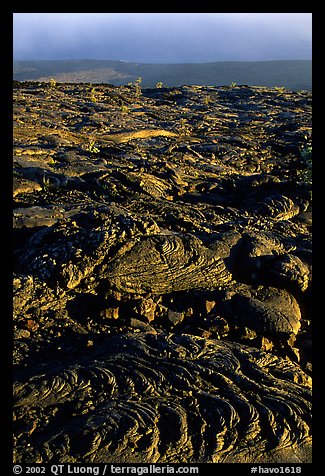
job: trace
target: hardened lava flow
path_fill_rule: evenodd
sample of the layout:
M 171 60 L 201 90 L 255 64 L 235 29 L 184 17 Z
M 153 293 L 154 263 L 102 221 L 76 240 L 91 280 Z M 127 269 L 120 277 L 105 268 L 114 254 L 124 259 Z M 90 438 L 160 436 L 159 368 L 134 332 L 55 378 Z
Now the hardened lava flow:
M 14 458 L 16 463 L 134 463 L 311 462 L 311 303 L 312 281 L 311 92 L 240 85 L 214 87 L 194 86 L 136 90 L 131 86 L 28 82 L 14 82 L 14 321 Z

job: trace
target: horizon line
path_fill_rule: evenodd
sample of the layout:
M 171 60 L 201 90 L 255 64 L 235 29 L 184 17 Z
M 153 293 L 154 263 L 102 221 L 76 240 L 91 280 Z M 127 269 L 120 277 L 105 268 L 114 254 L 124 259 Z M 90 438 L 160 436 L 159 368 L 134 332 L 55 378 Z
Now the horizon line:
M 26 61 L 31 62 L 46 61 L 50 62 L 63 61 L 73 61 L 77 62 L 82 61 L 106 61 L 126 63 L 135 64 L 159 64 L 163 65 L 186 64 L 200 64 L 219 63 L 242 62 L 271 62 L 298 61 L 308 61 L 312 62 L 312 58 L 308 59 L 304 58 L 294 59 L 269 59 L 253 60 L 249 59 L 245 60 L 242 59 L 238 60 L 222 60 L 200 61 L 193 61 L 169 62 L 147 61 L 143 62 L 143 61 L 116 59 L 102 58 L 84 58 L 52 59 L 17 59 L 13 58 L 13 62 L 22 62 Z

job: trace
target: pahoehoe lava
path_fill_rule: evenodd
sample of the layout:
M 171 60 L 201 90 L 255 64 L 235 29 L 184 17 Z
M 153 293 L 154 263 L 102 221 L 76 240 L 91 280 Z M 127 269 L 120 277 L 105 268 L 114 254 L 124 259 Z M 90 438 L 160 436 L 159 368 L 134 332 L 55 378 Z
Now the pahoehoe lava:
M 310 421 L 311 399 L 309 378 L 293 363 L 246 346 L 187 335 L 154 335 L 147 332 L 136 335 L 117 336 L 93 350 L 92 356 L 80 359 L 77 363 L 61 362 L 49 362 L 18 373 L 14 389 L 17 426 L 26 437 L 25 443 L 17 446 L 18 461 L 57 462 L 161 462 L 231 462 L 280 461 L 284 458 L 289 461 L 304 461 L 310 442 Z M 31 432 L 28 422 L 29 412 L 45 424 Z M 68 411 L 70 415 L 69 422 L 64 418 Z M 25 445 L 33 440 L 32 449 Z
M 191 87 L 140 89 L 133 86 L 14 82 L 14 302 L 14 462 L 19 463 L 134 463 L 311 462 L 312 199 L 311 188 L 311 92 L 252 86 Z

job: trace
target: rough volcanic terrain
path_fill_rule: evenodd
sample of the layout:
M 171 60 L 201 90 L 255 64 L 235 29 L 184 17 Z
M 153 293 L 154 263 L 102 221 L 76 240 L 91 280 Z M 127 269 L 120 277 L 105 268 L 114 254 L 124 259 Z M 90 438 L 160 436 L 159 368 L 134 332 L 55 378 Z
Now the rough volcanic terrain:
M 14 462 L 36 463 L 135 462 L 311 462 L 311 257 L 312 253 L 310 156 L 311 140 L 311 92 L 232 85 L 220 87 L 186 86 L 171 88 L 142 89 L 139 81 L 127 86 L 60 83 L 14 82 L 14 369 Z

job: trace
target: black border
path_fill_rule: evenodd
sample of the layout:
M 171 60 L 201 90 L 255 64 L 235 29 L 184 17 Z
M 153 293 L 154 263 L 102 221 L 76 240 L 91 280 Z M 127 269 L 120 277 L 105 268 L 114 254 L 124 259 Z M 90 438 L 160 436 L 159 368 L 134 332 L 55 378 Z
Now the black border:
M 0 76 L 2 105 L 1 137 L 0 208 L 0 235 L 2 239 L 2 262 L 0 266 L 1 276 L 0 290 L 1 294 L 2 312 L 0 316 L 0 367 L 2 374 L 0 395 L 2 412 L 1 423 L 3 435 L 0 453 L 0 469 L 9 468 L 3 474 L 13 474 L 12 414 L 12 295 L 12 263 L 13 257 L 12 222 L 12 136 L 12 108 L 13 16 L 15 12 L 27 13 L 26 6 L 30 12 L 70 12 L 76 9 L 65 4 L 61 7 L 57 2 L 33 6 L 28 2 L 17 2 L 11 6 L 1 7 L 1 19 L 2 23 L 0 44 L 2 49 L 2 65 L 8 65 L 3 67 Z M 321 173 L 318 173 L 318 168 L 323 159 L 322 153 L 322 123 L 317 121 L 317 116 L 322 114 L 321 99 L 324 93 L 321 88 L 323 80 L 322 73 L 317 71 L 318 59 L 322 53 L 321 36 L 317 38 L 318 26 L 322 18 L 322 13 L 309 4 L 298 4 L 299 13 L 302 9 L 313 14 L 313 116 L 314 120 L 313 133 L 314 164 L 313 171 L 314 214 L 317 221 L 318 207 L 322 200 L 320 193 L 323 186 Z M 302 474 L 318 474 L 322 462 L 323 430 L 321 422 L 321 410 L 323 406 L 321 389 L 322 363 L 322 356 L 319 352 L 323 344 L 316 341 L 321 335 L 321 322 L 324 318 L 321 306 L 316 307 L 314 321 L 313 342 L 314 346 L 313 359 L 314 372 L 313 381 L 313 421 L 315 429 L 313 442 L 313 463 L 300 465 L 303 469 Z M 214 469 L 220 475 L 224 475 L 230 469 L 242 474 L 250 474 L 250 468 L 255 465 L 243 463 L 223 463 L 193 464 L 187 466 L 199 466 L 201 475 Z M 142 11 L 137 13 L 152 12 L 155 6 L 160 13 L 162 6 L 166 12 L 181 12 L 196 13 L 195 3 L 179 2 L 170 8 L 164 3 L 160 5 L 150 3 L 148 7 L 141 1 Z M 317 305 L 317 296 L 321 296 L 321 292 L 318 288 L 322 278 L 318 276 L 318 265 L 322 252 L 321 247 L 318 255 L 317 248 L 322 245 L 321 226 L 317 226 L 316 232 L 313 236 L 314 245 L 313 249 L 317 260 L 315 273 L 316 279 L 313 295 Z M 282 2 L 273 2 L 270 6 L 273 12 L 286 12 L 298 5 L 293 3 L 288 7 Z M 261 4 L 255 7 L 250 2 L 248 12 L 261 12 Z M 231 5 L 233 12 L 241 12 L 243 5 L 242 1 L 238 8 L 232 3 Z M 208 13 L 212 6 L 211 2 L 203 7 L 207 7 L 204 12 Z M 278 467 L 282 464 L 274 465 L 265 463 L 262 467 Z M 213 7 L 224 7 L 224 12 L 229 12 L 224 3 Z M 49 467 L 45 474 L 51 474 L 49 465 L 42 465 Z M 297 466 L 297 464 L 284 464 L 281 466 Z M 102 7 L 98 5 L 98 12 L 102 11 Z M 322 224 L 321 216 L 317 223 Z M 123 5 L 129 12 L 128 5 Z M 23 467 L 29 466 L 23 463 Z

